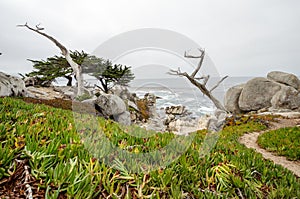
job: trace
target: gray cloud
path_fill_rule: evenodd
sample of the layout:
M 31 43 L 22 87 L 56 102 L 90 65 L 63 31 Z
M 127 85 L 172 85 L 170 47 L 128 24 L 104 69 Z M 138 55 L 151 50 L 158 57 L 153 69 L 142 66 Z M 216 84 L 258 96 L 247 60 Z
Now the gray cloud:
M 206 49 L 218 70 L 222 75 L 239 76 L 264 76 L 269 70 L 282 70 L 300 75 L 300 36 L 300 11 L 299 13 L 300 1 L 296 0 L 288 0 L 284 1 L 278 0 L 247 0 L 243 1 L 229 0 L 191 0 L 187 1 L 177 0 L 167 0 L 163 1 L 155 0 L 135 0 L 125 1 L 121 0 L 99 1 L 61 1 L 57 0 L 49 1 L 30 0 L 26 1 L 18 0 L 2 0 L 0 4 L 1 22 L 0 41 L 0 50 L 3 54 L 0 58 L 0 70 L 9 73 L 27 72 L 33 69 L 27 59 L 44 59 L 59 53 L 58 49 L 51 43 L 44 38 L 26 30 L 15 26 L 27 22 L 33 25 L 41 22 L 48 33 L 54 36 L 70 49 L 84 50 L 91 53 L 102 43 L 114 36 L 123 32 L 141 28 L 160 28 L 172 30 L 185 35 L 195 41 Z

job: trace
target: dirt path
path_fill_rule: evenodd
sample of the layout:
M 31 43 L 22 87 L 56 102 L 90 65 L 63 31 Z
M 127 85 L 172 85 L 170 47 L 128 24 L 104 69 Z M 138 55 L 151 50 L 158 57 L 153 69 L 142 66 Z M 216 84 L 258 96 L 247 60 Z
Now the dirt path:
M 297 119 L 293 118 L 291 119 L 279 119 L 277 122 L 271 123 L 271 128 L 265 131 L 259 132 L 248 133 L 243 135 L 239 140 L 239 142 L 245 145 L 246 147 L 254 149 L 258 152 L 262 154 L 265 159 L 267 159 L 271 160 L 276 164 L 280 165 L 288 169 L 293 172 L 296 176 L 300 177 L 300 161 L 290 161 L 285 158 L 286 157 L 274 155 L 274 153 L 268 151 L 260 147 L 257 143 L 258 136 L 270 130 L 273 130 L 281 128 L 288 127 L 296 126 L 300 124 L 300 119 Z

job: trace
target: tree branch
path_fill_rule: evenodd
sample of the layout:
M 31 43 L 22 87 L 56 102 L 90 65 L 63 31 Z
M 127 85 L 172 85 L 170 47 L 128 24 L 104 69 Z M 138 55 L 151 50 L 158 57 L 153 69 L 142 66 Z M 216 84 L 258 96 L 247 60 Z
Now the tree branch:
M 185 57 L 188 58 L 200 58 L 200 60 L 197 67 L 191 75 L 191 77 L 192 77 L 194 78 L 199 71 L 203 63 L 204 58 L 205 54 L 205 50 L 199 49 L 200 53 L 201 53 L 200 56 L 195 56 L 187 55 L 185 52 Z
M 215 87 L 212 88 L 214 89 L 208 90 L 208 87 L 207 89 L 206 85 L 210 77 L 209 75 L 200 77 L 198 78 L 195 77 L 197 73 L 198 73 L 202 66 L 205 54 L 205 50 L 200 49 L 198 50 L 202 53 L 201 54 L 200 56 L 196 56 L 188 55 L 185 51 L 184 57 L 189 58 L 200 58 L 200 60 L 197 67 L 193 72 L 191 75 L 190 75 L 185 72 L 181 72 L 180 68 L 179 68 L 176 70 L 171 70 L 167 73 L 171 75 L 183 76 L 185 77 L 195 86 L 206 96 L 212 101 L 217 108 L 221 110 L 226 111 L 225 107 L 222 104 L 217 98 L 212 95 L 211 91 L 218 87 L 219 85 L 227 76 L 221 79 Z M 203 80 L 202 84 L 201 82 L 200 84 L 199 80 Z
M 170 75 L 183 76 L 187 76 L 189 75 L 185 72 L 182 73 L 179 67 L 178 68 L 177 70 L 171 70 L 168 72 L 166 73 Z
M 211 92 L 217 88 L 228 76 L 223 77 L 220 81 L 219 79 L 219 81 L 214 87 L 210 89 L 210 93 Z
M 53 42 L 54 42 L 57 47 L 59 47 L 63 55 L 65 56 L 67 53 L 68 52 L 65 46 L 64 46 L 59 42 L 51 36 L 45 33 L 39 31 L 43 30 L 45 29 L 40 27 L 39 28 L 40 24 L 36 25 L 36 29 L 33 28 L 29 26 L 27 22 L 23 25 L 17 25 L 17 27 L 25 27 L 47 38 Z

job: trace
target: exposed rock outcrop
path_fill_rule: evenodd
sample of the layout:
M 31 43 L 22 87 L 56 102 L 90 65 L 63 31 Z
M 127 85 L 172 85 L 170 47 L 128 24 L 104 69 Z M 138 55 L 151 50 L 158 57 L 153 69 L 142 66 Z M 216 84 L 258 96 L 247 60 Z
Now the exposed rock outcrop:
M 300 111 L 300 81 L 297 76 L 292 74 L 276 71 L 268 73 L 267 78 L 258 77 L 250 80 L 244 85 L 235 86 L 231 88 L 226 92 L 224 102 L 225 100 L 225 106 L 227 110 L 233 113 L 237 113 L 254 111 L 269 110 L 285 111 L 292 110 Z
M 0 72 L 0 96 L 26 96 L 27 93 L 26 90 L 24 81 L 20 78 L 6 74 L 2 72 Z
M 125 100 L 129 100 L 133 101 L 134 99 L 134 95 L 131 93 L 130 92 L 127 87 L 121 86 L 122 85 L 117 85 L 113 87 L 111 91 L 112 94 L 116 95 L 122 99 Z
M 115 95 L 109 94 L 102 94 L 95 100 L 95 104 L 97 104 L 103 111 L 103 113 L 109 116 L 118 115 L 126 111 L 126 106 L 123 100 L 119 97 Z
M 240 109 L 245 112 L 258 110 L 267 107 L 271 107 L 271 100 L 272 98 L 281 88 L 280 84 L 265 78 L 258 77 L 250 80 L 246 83 L 240 95 L 238 104 Z
M 277 71 L 273 71 L 267 74 L 267 78 L 270 80 L 272 80 L 279 83 L 284 84 L 288 86 L 290 86 L 296 89 L 296 90 L 300 90 L 300 81 L 296 75 L 288 73 Z
M 189 126 L 189 123 L 194 123 L 194 121 L 192 122 L 190 118 L 186 117 L 189 114 L 185 107 L 186 106 L 178 105 L 176 106 L 166 107 L 165 110 L 166 118 L 164 122 L 165 126 L 166 124 L 166 129 L 169 131 L 179 131 L 179 129 L 181 129 L 183 125 L 188 126 Z
M 94 112 L 91 114 L 96 114 L 97 116 L 101 116 L 106 118 L 110 118 L 121 124 L 126 125 L 130 125 L 131 123 L 131 119 L 130 114 L 127 110 L 125 103 L 121 98 L 115 95 L 109 94 L 101 94 L 103 95 L 82 101 L 82 103 L 87 105 L 91 107 Z
M 277 109 L 283 109 L 294 110 L 300 107 L 300 92 L 294 88 L 290 86 L 288 86 L 282 85 L 280 90 L 273 96 L 271 100 L 272 108 Z
M 74 92 L 75 94 L 76 90 L 74 87 L 66 86 L 58 86 L 52 87 L 54 86 L 48 87 L 40 87 L 30 86 L 28 87 L 27 88 L 27 96 L 34 98 L 41 99 L 51 100 L 52 99 L 72 99 L 74 96 Z
M 230 112 L 235 113 L 241 113 L 242 111 L 239 106 L 238 104 L 240 95 L 245 85 L 244 84 L 240 84 L 242 85 L 239 85 L 229 88 L 225 95 L 224 104 L 225 108 Z

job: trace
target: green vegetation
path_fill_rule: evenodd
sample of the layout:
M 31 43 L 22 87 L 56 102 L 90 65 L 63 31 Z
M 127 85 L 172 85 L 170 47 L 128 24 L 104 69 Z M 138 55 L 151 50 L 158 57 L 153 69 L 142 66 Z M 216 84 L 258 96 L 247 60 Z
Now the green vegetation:
M 106 93 L 116 84 L 124 86 L 127 86 L 130 81 L 134 79 L 134 75 L 131 71 L 131 67 L 120 65 L 122 64 L 113 64 L 110 60 L 106 60 L 86 53 L 83 51 L 71 51 L 70 55 L 75 62 L 82 67 L 82 73 L 88 74 L 95 77 L 100 83 L 99 88 Z M 24 77 L 35 77 L 38 81 L 41 86 L 49 86 L 55 79 L 59 77 L 65 77 L 68 81 L 67 85 L 70 86 L 72 85 L 72 81 L 74 76 L 73 71 L 66 59 L 62 56 L 54 56 L 43 60 L 30 60 L 33 64 L 34 70 L 24 76 L 21 73 L 20 75 Z
M 115 85 L 117 85 L 128 86 L 129 82 L 134 79 L 134 75 L 131 71 L 131 67 L 124 66 L 120 64 L 114 64 L 109 60 L 105 60 L 97 58 L 94 57 L 94 59 L 90 59 L 85 61 L 83 64 L 83 72 L 89 74 L 99 80 L 101 86 L 98 87 L 103 91 L 103 92 L 108 93 L 111 88 Z
M 150 172 L 131 174 L 122 161 L 114 160 L 115 168 L 103 164 L 96 155 L 89 152 L 87 146 L 82 138 L 82 133 L 93 134 L 88 131 L 76 131 L 73 112 L 44 105 L 29 104 L 19 99 L 5 98 L 0 98 L 0 197 L 17 198 L 17 194 L 25 199 L 26 187 L 24 181 L 25 165 L 29 165 L 30 179 L 26 185 L 30 185 L 36 197 L 45 195 L 49 198 L 296 198 L 300 196 L 300 181 L 289 171 L 265 159 L 253 150 L 249 149 L 238 143 L 238 138 L 246 132 L 263 130 L 267 127 L 261 123 L 262 118 L 247 119 L 247 122 L 240 122 L 238 126 L 228 126 L 220 133 L 218 141 L 213 150 L 207 155 L 201 156 L 202 143 L 206 138 L 206 131 L 199 131 L 193 134 L 193 141 L 185 153 L 169 165 Z M 135 154 L 152 151 L 163 148 L 172 140 L 183 138 L 169 133 L 156 133 L 146 138 L 138 136 L 128 135 L 128 130 L 109 120 L 98 118 L 97 121 L 103 132 L 114 146 Z M 83 115 L 82 119 L 84 123 L 88 116 Z M 134 127 L 136 131 L 145 132 Z M 79 129 L 88 127 L 83 125 Z M 207 139 L 206 143 L 211 143 Z
M 34 60 L 28 59 L 29 61 L 33 63 L 33 65 L 34 71 L 31 72 L 27 74 L 25 74 L 25 76 L 30 77 L 36 77 L 39 81 L 41 86 L 46 86 L 51 84 L 55 79 L 59 77 L 63 77 L 67 79 L 68 81 L 67 85 L 70 86 L 72 85 L 73 73 L 72 74 L 73 71 L 66 59 L 62 56 L 55 56 L 48 58 L 45 60 Z M 70 55 L 75 62 L 80 65 L 83 63 L 86 58 L 87 58 L 88 54 L 82 51 L 82 52 L 75 51 L 73 52 L 71 51 Z
M 274 152 L 275 152 L 279 155 L 285 156 L 288 158 L 286 159 L 295 160 L 300 160 L 300 128 L 298 127 L 292 127 L 288 128 L 284 128 L 267 132 L 259 136 L 258 140 L 258 144 L 262 147 L 269 151 Z

